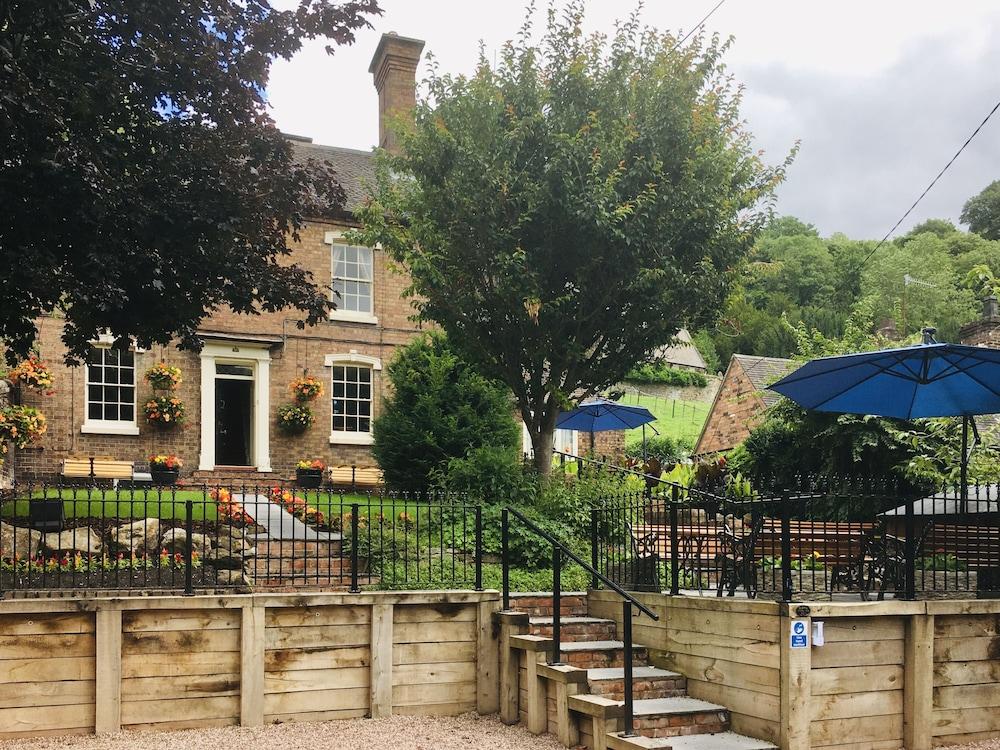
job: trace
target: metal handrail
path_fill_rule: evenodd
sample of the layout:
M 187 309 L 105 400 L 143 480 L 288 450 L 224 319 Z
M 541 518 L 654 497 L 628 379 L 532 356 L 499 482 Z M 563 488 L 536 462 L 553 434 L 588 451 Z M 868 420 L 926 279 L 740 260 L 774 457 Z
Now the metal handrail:
M 623 631 L 622 635 L 623 647 L 624 728 L 620 737 L 635 737 L 634 726 L 633 670 L 632 606 L 658 622 L 659 616 L 618 585 L 600 573 L 596 568 L 585 562 L 560 541 L 515 509 L 503 508 L 501 513 L 502 533 L 502 603 L 504 612 L 510 610 L 509 570 L 509 518 L 511 513 L 530 530 L 552 545 L 553 587 L 553 611 L 552 646 L 548 663 L 552 665 L 561 664 L 561 567 L 563 554 L 591 574 L 593 579 L 602 582 L 623 599 Z

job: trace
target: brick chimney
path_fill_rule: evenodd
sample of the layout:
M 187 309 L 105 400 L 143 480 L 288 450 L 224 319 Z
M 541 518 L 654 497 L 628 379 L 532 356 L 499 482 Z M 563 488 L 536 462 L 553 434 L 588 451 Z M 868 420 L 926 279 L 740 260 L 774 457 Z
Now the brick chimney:
M 393 116 L 412 111 L 415 106 L 416 70 L 424 44 L 423 40 L 401 37 L 395 32 L 389 32 L 382 35 L 371 62 L 369 72 L 373 74 L 374 84 L 379 95 L 379 146 L 391 152 L 398 152 L 397 138 L 390 130 L 388 124 Z
M 981 318 L 962 327 L 959 333 L 961 343 L 970 345 L 983 346 L 994 348 L 1000 348 L 1000 305 L 996 296 L 991 295 L 983 299 L 983 310 Z

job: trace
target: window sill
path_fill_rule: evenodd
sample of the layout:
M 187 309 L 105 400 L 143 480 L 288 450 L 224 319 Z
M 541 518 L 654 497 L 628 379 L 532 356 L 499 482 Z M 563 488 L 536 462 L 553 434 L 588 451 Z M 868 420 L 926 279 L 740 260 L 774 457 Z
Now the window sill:
M 377 325 L 379 321 L 377 317 L 372 314 L 341 310 L 330 311 L 329 320 L 332 322 L 349 322 L 373 325 Z
M 372 433 L 352 432 L 331 432 L 329 440 L 330 444 L 365 445 L 371 445 L 373 441 Z
M 140 432 L 139 427 L 134 424 L 121 424 L 109 423 L 103 424 L 96 422 L 85 423 L 81 427 L 81 433 L 86 434 L 101 434 L 116 435 L 137 436 Z

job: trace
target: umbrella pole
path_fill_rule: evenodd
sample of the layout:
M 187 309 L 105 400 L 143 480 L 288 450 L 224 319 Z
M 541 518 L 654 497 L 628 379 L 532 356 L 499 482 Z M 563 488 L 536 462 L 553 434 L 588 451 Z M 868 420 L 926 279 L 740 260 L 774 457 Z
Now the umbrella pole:
M 643 462 L 645 463 L 647 458 L 646 447 L 646 426 L 644 423 L 642 426 L 642 454 Z
M 967 485 L 968 475 L 968 461 L 969 463 L 968 449 L 969 415 L 963 415 L 962 434 L 962 447 L 960 479 L 961 484 L 960 493 L 960 498 L 962 502 L 962 512 L 966 513 L 966 503 L 968 496 L 968 489 Z

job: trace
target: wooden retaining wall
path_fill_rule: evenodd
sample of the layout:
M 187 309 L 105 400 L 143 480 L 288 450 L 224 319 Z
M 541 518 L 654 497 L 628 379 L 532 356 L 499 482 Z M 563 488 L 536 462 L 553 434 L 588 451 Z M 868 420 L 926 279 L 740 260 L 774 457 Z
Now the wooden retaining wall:
M 633 611 L 633 629 L 636 642 L 649 646 L 655 664 L 687 675 L 690 695 L 729 707 L 735 731 L 775 742 L 784 750 L 920 750 L 1000 736 L 1000 600 L 848 602 L 792 604 L 722 598 L 671 597 L 663 594 L 635 594 L 661 617 L 657 623 Z M 811 632 L 813 621 L 824 622 L 825 645 L 791 650 L 789 637 L 792 619 L 805 619 Z M 610 592 L 600 591 L 590 593 L 590 615 L 615 619 L 621 625 L 621 599 Z
M 452 715 L 470 711 L 493 713 L 499 709 L 498 649 L 491 616 L 501 606 L 496 592 L 386 592 L 359 594 L 269 594 L 192 597 L 138 597 L 80 600 L 16 600 L 0 602 L 0 738 L 155 729 L 159 730 L 406 714 Z

